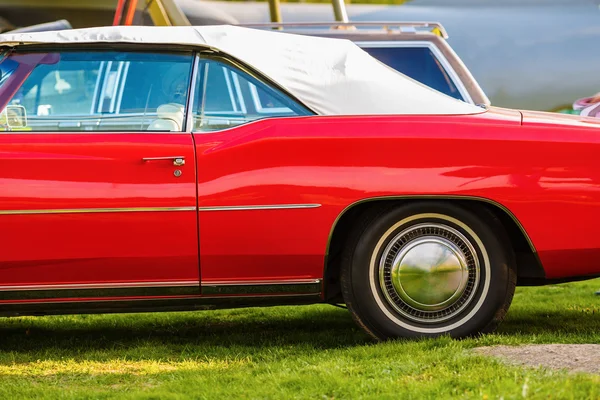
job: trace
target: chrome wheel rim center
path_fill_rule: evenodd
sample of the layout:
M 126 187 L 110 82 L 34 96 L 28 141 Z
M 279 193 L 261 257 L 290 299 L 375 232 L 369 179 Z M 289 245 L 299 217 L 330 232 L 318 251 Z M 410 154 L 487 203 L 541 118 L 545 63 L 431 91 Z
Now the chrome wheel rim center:
M 463 311 L 472 302 L 480 280 L 480 266 L 476 250 L 467 237 L 453 227 L 439 223 L 422 223 L 410 227 L 400 232 L 389 241 L 381 255 L 379 267 L 379 281 L 381 290 L 389 305 L 400 314 L 413 321 L 428 324 L 440 323 L 452 318 Z
M 443 309 L 454 302 L 464 293 L 469 277 L 466 257 L 456 245 L 447 239 L 433 236 L 427 236 L 413 241 L 402 249 L 395 258 L 392 267 L 392 285 L 402 300 L 416 309 L 426 311 L 434 311 Z

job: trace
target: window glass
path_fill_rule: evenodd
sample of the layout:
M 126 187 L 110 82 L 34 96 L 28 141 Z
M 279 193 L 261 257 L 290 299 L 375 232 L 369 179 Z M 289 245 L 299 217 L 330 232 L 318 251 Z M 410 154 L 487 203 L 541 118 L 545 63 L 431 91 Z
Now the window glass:
M 385 64 L 409 77 L 445 94 L 460 100 L 464 100 L 458 89 L 432 51 L 427 47 L 368 47 L 363 49 L 372 56 Z
M 6 71 L 15 71 L 6 80 L 14 79 L 20 86 L 8 104 L 7 110 L 18 108 L 24 109 L 27 119 L 26 127 L 19 130 L 47 131 L 182 131 L 185 118 L 185 110 L 193 60 L 193 53 L 183 54 L 93 51 L 89 52 L 68 51 L 59 53 L 37 54 L 37 63 L 31 65 L 31 57 L 25 61 L 28 54 L 14 54 L 0 62 L 0 70 L 4 77 Z M 5 130 L 10 128 L 0 118 L 0 129 Z M 0 91 L 5 84 L 0 76 Z
M 227 64 L 212 60 L 203 60 L 200 65 L 193 111 L 193 125 L 195 131 L 212 131 L 225 129 L 259 119 L 269 117 L 282 117 L 304 115 L 308 115 L 310 112 L 273 88 L 243 72 Z
M 91 109 L 95 83 L 97 79 L 100 62 L 76 62 L 71 62 L 52 65 L 38 65 L 32 72 L 26 83 L 10 103 L 23 105 L 30 116 L 67 115 L 89 114 Z
M 14 73 L 17 68 L 19 64 L 15 61 L 7 58 L 4 58 L 0 64 L 0 87 L 2 87 L 9 77 Z
M 287 108 L 284 103 L 275 98 L 271 96 L 262 88 L 252 84 L 250 84 L 250 87 L 254 104 L 258 113 L 267 114 L 285 112 Z
M 243 115 L 246 112 L 243 101 L 243 96 L 241 93 L 241 84 L 246 82 L 230 69 L 220 65 L 214 64 L 205 66 L 207 79 L 206 94 L 206 100 L 204 108 L 206 114 L 217 114 L 222 113 Z

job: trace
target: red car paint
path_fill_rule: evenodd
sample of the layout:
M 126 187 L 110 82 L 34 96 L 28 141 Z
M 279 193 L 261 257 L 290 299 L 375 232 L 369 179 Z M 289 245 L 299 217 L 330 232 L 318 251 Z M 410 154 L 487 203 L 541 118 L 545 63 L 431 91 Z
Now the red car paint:
M 55 134 L 13 133 L 0 135 L 0 210 L 43 211 L 37 214 L 0 215 L 0 229 L 2 285 L 84 284 L 89 283 L 199 280 L 194 153 L 191 134 L 111 134 L 65 133 Z M 163 212 L 133 212 L 85 213 L 86 209 L 154 208 L 152 207 L 188 207 L 191 211 Z M 171 160 L 143 162 L 142 157 L 185 156 L 187 164 L 180 168 L 183 174 L 177 178 L 173 175 L 174 168 Z M 42 210 L 72 210 L 81 212 L 58 214 Z
M 335 220 L 345 208 L 361 200 L 390 196 L 465 196 L 492 200 L 510 210 L 527 232 L 542 262 L 548 278 L 555 278 L 600 273 L 600 238 L 591 233 L 600 218 L 600 129 L 586 121 L 576 126 L 561 126 L 562 117 L 549 115 L 544 122 L 538 117 L 535 123 L 521 126 L 521 113 L 495 110 L 475 116 L 330 117 L 263 121 L 220 133 L 195 136 L 198 164 L 198 199 L 200 207 L 236 205 L 318 203 L 323 207 L 290 211 L 200 212 L 202 279 L 275 279 L 295 277 L 321 278 L 328 238 Z
M 215 133 L 141 133 L 95 134 L 83 133 L 8 133 L 0 135 L 0 241 L 0 286 L 52 285 L 162 282 L 208 284 L 247 282 L 263 283 L 322 279 L 330 235 L 337 219 L 345 210 L 364 199 L 432 196 L 491 200 L 507 209 L 520 223 L 536 250 L 548 279 L 600 274 L 600 236 L 594 233 L 600 219 L 600 124 L 575 117 L 492 109 L 483 114 L 464 116 L 404 116 L 314 117 L 266 119 Z M 142 162 L 143 157 L 185 156 L 186 166 L 176 167 L 169 161 Z M 247 206 L 272 206 L 315 205 L 307 208 L 243 208 Z M 76 210 L 71 213 L 43 213 L 53 209 Z M 137 209 L 141 212 L 118 212 L 119 208 Z M 86 213 L 86 209 L 105 209 L 109 211 Z

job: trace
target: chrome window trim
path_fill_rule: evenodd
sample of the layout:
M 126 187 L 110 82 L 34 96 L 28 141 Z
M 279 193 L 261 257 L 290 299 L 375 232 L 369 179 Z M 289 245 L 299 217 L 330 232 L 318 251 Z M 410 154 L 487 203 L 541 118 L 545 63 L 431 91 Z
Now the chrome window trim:
M 233 82 L 234 82 L 234 86 L 238 100 L 240 104 L 242 114 L 246 114 L 247 110 L 244 97 L 242 93 L 240 84 L 238 74 L 233 71 L 234 70 L 229 69 L 228 71 L 230 75 L 231 74 Z
M 126 83 L 128 77 L 129 69 L 131 62 L 127 60 L 124 67 L 123 78 L 120 83 L 119 92 L 117 95 L 117 100 L 115 109 L 115 113 L 116 115 L 120 115 L 120 110 L 123 96 L 124 90 Z
M 93 95 L 92 98 L 92 103 L 89 116 L 90 115 L 94 115 L 98 113 L 94 111 L 96 108 L 98 103 L 99 91 L 100 83 L 103 82 L 103 76 L 105 72 L 106 61 L 101 61 L 100 66 L 98 70 L 98 75 L 97 77 Z
M 124 62 L 123 61 L 119 61 L 118 63 L 116 76 L 109 107 L 109 112 L 112 113 L 116 113 L 115 105 L 116 105 L 118 93 L 120 89 L 121 82 L 122 82 L 121 78 L 123 71 L 123 66 Z
M 88 114 L 87 113 L 81 114 L 73 114 L 70 116 L 85 119 L 97 119 L 101 118 L 114 119 L 122 117 L 137 116 L 152 116 L 156 117 L 157 113 L 155 112 L 150 112 L 146 113 L 140 112 L 132 112 L 134 113 L 118 114 Z M 34 119 L 39 116 L 33 116 Z M 60 115 L 56 117 L 61 117 Z M 47 116 L 42 116 L 45 117 Z
M 246 122 L 242 124 L 218 130 L 210 131 L 192 131 L 193 134 L 203 135 L 208 134 L 217 133 L 221 133 L 236 129 L 241 126 L 247 126 L 251 124 L 254 124 L 275 119 L 304 118 L 309 118 L 317 115 L 289 116 L 283 116 L 271 117 L 266 115 L 262 118 L 254 119 L 254 120 Z M 0 131 L 0 134 L 5 133 L 5 132 Z M 210 114 L 207 118 L 211 118 Z M 13 133 L 12 131 L 8 133 Z
M 196 93 L 196 83 L 199 71 L 200 59 L 199 54 L 195 52 L 194 59 L 192 65 L 192 70 L 190 75 L 190 79 L 188 91 L 188 96 L 186 104 L 185 117 L 184 125 L 182 128 L 183 133 L 189 134 L 192 132 L 194 115 L 192 111 L 192 107 L 194 102 L 194 98 Z M 175 131 L 170 133 L 176 133 Z
M 155 135 L 159 134 L 174 135 L 190 134 L 190 132 L 178 131 L 152 131 L 111 131 L 89 130 L 72 130 L 70 131 L 0 131 L 0 135 L 12 134 L 13 135 L 25 135 L 29 136 L 36 135 L 103 135 Z
M 140 113 L 91 115 L 85 114 L 74 114 L 68 117 L 68 119 L 64 116 L 58 116 L 54 119 L 47 116 L 39 117 L 38 116 L 28 117 L 28 126 L 33 128 L 46 127 L 54 125 L 58 127 L 71 127 L 94 126 L 129 125 L 139 127 L 140 121 L 157 119 L 157 112 L 145 114 Z M 95 130 L 94 133 L 104 134 L 105 133 L 134 133 L 153 132 L 151 131 L 128 130 L 124 127 L 119 131 L 109 131 Z M 31 132 L 31 134 L 52 132 L 58 134 L 70 133 L 67 131 L 63 131 L 37 130 L 22 132 Z M 82 129 L 78 131 L 71 131 L 71 133 L 80 132 L 91 132 L 88 130 Z M 165 133 L 170 131 L 161 131 Z M 174 134 L 179 132 L 170 132 Z
M 358 41 L 354 43 L 362 48 L 400 48 L 417 48 L 426 47 L 432 52 L 445 70 L 463 98 L 464 101 L 470 104 L 475 104 L 467 89 L 457 73 L 448 60 L 434 43 L 427 41 L 409 41 L 405 42 L 401 41 Z
M 213 111 L 203 114 L 209 118 L 212 117 L 219 118 L 237 118 L 244 119 L 244 113 L 241 111 Z M 235 115 L 234 117 L 230 116 Z
M 234 112 L 238 112 L 238 109 L 237 104 L 234 97 L 233 92 L 230 75 L 229 71 L 224 67 L 222 65 L 221 68 L 225 81 L 230 102 L 232 107 L 231 111 Z M 210 70 L 210 64 L 207 64 L 207 65 Z
M 200 123 L 200 127 L 201 129 L 202 122 L 205 117 L 205 112 L 207 92 L 208 83 L 208 71 L 207 64 L 205 64 L 205 68 L 203 70 L 203 75 L 201 79 L 202 87 L 202 95 L 199 113 Z M 193 126 L 196 124 L 192 124 L 192 132 L 194 132 Z M 202 61 L 202 57 L 199 56 L 200 61 Z M 195 104 L 192 102 L 192 106 Z
M 152 131 L 112 131 L 90 130 L 72 130 L 70 131 L 0 131 L 0 135 L 4 135 L 8 134 L 15 135 L 25 135 L 29 136 L 36 135 L 107 135 L 154 135 L 158 134 L 175 135 L 189 134 L 192 132 L 176 131 Z
M 108 77 L 112 69 L 112 67 L 113 61 L 107 61 L 102 82 L 102 86 L 99 93 L 98 102 L 96 108 L 96 114 L 101 114 L 105 98 L 104 97 L 104 93 L 105 93 L 108 80 Z

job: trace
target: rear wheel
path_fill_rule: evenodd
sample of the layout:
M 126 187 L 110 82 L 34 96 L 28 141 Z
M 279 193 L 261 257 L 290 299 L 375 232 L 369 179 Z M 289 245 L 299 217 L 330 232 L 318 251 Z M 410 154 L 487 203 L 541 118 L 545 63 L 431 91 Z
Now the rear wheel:
M 514 294 L 516 279 L 512 252 L 506 244 L 504 228 L 491 214 L 483 218 L 452 204 L 433 202 L 429 203 L 413 203 L 364 217 L 354 232 L 344 255 L 341 280 L 344 299 L 358 324 L 374 337 L 380 339 L 403 337 L 429 337 L 447 334 L 453 337 L 462 337 L 494 330 L 504 317 Z

